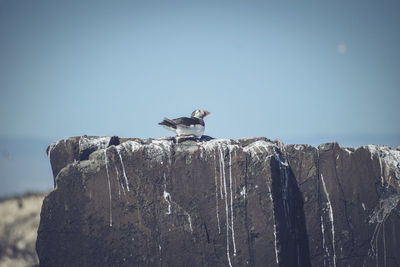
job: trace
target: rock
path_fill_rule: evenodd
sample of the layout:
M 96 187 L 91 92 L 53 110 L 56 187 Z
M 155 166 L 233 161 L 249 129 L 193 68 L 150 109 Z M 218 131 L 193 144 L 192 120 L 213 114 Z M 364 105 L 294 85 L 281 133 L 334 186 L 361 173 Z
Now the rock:
M 69 164 L 79 159 L 79 141 L 84 138 L 76 137 L 71 137 L 73 138 L 63 139 L 58 141 L 52 144 L 48 147 L 46 151 L 52 168 L 53 176 L 56 177 L 60 171 L 62 169 Z
M 381 146 L 367 146 L 356 149 L 348 148 L 342 148 L 336 143 L 321 144 L 318 148 L 305 145 L 291 145 L 285 146 L 285 153 L 296 178 L 305 203 L 304 208 L 309 245 L 311 262 L 313 266 L 377 266 L 396 266 L 400 258 L 396 253 L 400 248 L 396 240 L 400 239 L 400 233 L 398 227 L 400 223 L 398 213 L 400 209 L 398 204 L 400 175 L 398 175 L 400 158 L 400 152 Z
M 284 145 L 280 140 L 272 141 L 266 138 L 227 140 L 207 138 L 178 140 L 169 138 L 157 139 L 132 139 L 82 136 L 71 138 L 51 145 L 48 149 L 56 186 L 43 202 L 40 226 L 38 231 L 37 250 L 41 266 L 188 266 L 266 266 L 355 266 L 395 265 L 400 259 L 396 253 L 399 249 L 399 219 L 400 151 L 380 146 L 368 146 L 355 149 L 341 147 L 335 143 L 322 144 L 317 148 L 306 145 Z

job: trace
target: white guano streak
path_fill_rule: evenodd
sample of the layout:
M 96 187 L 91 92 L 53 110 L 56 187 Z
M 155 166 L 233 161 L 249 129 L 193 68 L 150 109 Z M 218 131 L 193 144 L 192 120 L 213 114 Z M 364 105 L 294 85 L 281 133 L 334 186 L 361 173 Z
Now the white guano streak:
M 320 219 L 321 225 L 322 241 L 322 245 L 324 249 L 325 247 L 325 240 L 324 233 L 325 235 L 324 226 L 323 216 L 321 215 Z
M 327 248 L 325 242 L 326 244 L 325 239 L 325 234 L 324 221 L 323 216 L 322 214 L 320 218 L 321 224 L 322 241 L 322 246 L 325 251 L 326 251 L 328 258 L 330 257 L 329 249 Z M 324 256 L 324 266 L 326 266 L 326 260 Z
M 119 183 L 122 188 L 123 188 L 119 178 L 119 174 L 118 170 L 116 166 L 114 166 L 115 168 L 116 174 L 116 178 L 118 185 Z M 118 188 L 118 194 L 120 197 L 121 193 L 120 187 L 118 187 Z
M 240 190 L 240 195 L 243 196 L 244 199 L 246 199 L 247 192 L 246 191 L 246 187 L 245 184 L 242 188 L 241 192 Z
M 215 188 L 216 204 L 216 212 L 218 228 L 218 232 L 220 235 L 221 231 L 220 228 L 219 211 L 218 194 L 218 181 L 216 169 L 216 162 L 215 164 Z
M 223 183 L 224 169 L 224 165 L 223 167 L 224 163 L 222 159 L 221 161 L 221 155 L 219 158 L 219 165 L 220 169 L 218 170 L 220 170 L 219 175 L 220 173 L 220 195 L 221 199 L 224 199 L 223 194 Z M 218 146 L 218 151 L 222 154 L 220 146 Z
M 229 166 L 230 184 L 230 193 L 231 211 L 231 227 L 233 246 L 234 252 L 234 256 L 236 256 L 236 248 L 234 230 L 234 222 L 233 205 L 232 187 L 232 163 L 231 150 L 228 146 L 229 152 Z
M 380 168 L 381 180 L 382 187 L 384 187 L 385 183 L 384 179 L 383 170 L 381 158 L 378 156 Z
M 335 241 L 335 233 L 334 222 L 333 211 L 330 199 L 322 173 L 321 174 L 321 179 L 323 186 L 324 191 L 327 199 L 327 203 L 329 211 L 329 218 L 331 222 L 332 243 L 333 253 L 333 258 L 334 266 L 336 267 L 336 260 Z
M 109 206 L 110 222 L 110 227 L 112 227 L 112 204 L 111 189 L 109 173 L 108 168 L 107 153 L 107 149 L 104 149 L 105 162 L 106 168 L 106 172 L 108 181 L 109 197 L 110 203 L 109 201 Z
M 380 157 L 378 152 L 374 147 L 374 150 L 370 149 L 370 155 L 371 153 L 370 157 L 372 162 L 374 155 L 375 157 L 375 154 L 378 159 L 380 167 L 381 183 L 382 187 L 386 186 L 385 185 L 384 177 L 383 173 L 383 169 L 381 157 Z M 373 146 L 368 146 L 368 148 L 372 147 Z
M 224 169 L 225 168 L 224 163 L 224 159 L 222 151 L 221 145 L 219 145 L 218 148 L 220 156 L 220 162 L 222 166 L 222 171 L 223 175 L 225 199 L 226 215 L 226 240 L 227 256 L 228 262 L 230 267 L 232 267 L 230 256 L 229 239 L 229 213 L 227 196 L 226 179 Z
M 279 264 L 278 250 L 277 245 L 277 234 L 276 229 L 275 216 L 273 200 L 272 193 L 270 186 L 268 184 L 269 196 L 271 202 L 271 206 L 273 214 L 274 226 L 274 238 L 275 252 L 276 262 L 278 266 Z
M 172 202 L 172 198 L 169 192 L 166 191 L 166 177 L 164 173 L 164 189 L 163 196 L 166 202 L 168 202 L 168 210 L 166 213 L 167 215 L 171 215 L 172 211 L 173 210 L 171 208 L 173 203 L 179 210 L 182 210 L 185 215 L 188 219 L 190 231 L 193 233 L 192 221 L 191 218 L 190 214 L 179 205 L 173 201 Z
M 183 211 L 187 217 L 188 219 L 190 230 L 193 234 L 193 232 L 192 223 L 190 214 L 185 210 L 183 210 Z
M 173 204 L 179 208 L 179 210 L 183 211 L 183 212 L 187 217 L 189 224 L 190 231 L 193 233 L 193 230 L 191 217 L 189 213 L 176 203 L 177 202 L 172 201 L 172 198 L 169 192 L 167 192 L 164 188 L 164 192 L 163 194 L 164 198 L 168 203 L 168 212 L 166 212 L 167 215 L 171 215 L 172 211 L 171 206 L 172 208 L 172 204 Z
M 125 169 L 121 154 L 119 150 L 117 148 L 117 152 L 119 156 L 122 167 L 123 173 L 125 179 L 126 187 L 128 192 L 130 191 L 129 187 L 128 180 Z
M 171 214 L 171 198 L 170 193 L 166 191 L 166 176 L 164 172 L 163 176 L 164 180 L 164 189 L 163 196 L 166 202 L 168 202 L 168 212 L 166 212 L 167 215 Z
M 165 190 L 167 189 L 164 189 L 163 198 L 164 196 L 165 201 L 169 202 L 168 203 L 168 212 L 165 213 L 169 215 L 171 214 L 171 203 L 170 199 L 171 199 L 170 193 Z

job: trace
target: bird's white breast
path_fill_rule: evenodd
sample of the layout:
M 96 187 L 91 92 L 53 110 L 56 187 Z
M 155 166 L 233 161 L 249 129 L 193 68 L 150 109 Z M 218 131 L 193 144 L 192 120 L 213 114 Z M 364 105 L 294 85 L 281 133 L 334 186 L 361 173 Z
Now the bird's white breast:
M 178 126 L 176 130 L 176 133 L 179 135 L 194 135 L 200 137 L 203 135 L 205 127 L 199 124 L 197 125 L 192 125 L 189 127 L 182 127 Z

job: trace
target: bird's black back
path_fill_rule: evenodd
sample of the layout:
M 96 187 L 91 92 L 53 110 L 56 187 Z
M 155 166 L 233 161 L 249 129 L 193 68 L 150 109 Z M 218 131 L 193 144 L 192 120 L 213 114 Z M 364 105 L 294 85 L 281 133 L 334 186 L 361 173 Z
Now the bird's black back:
M 178 126 L 176 125 L 181 125 L 187 127 L 191 126 L 189 125 L 194 125 L 198 124 L 204 126 L 204 120 L 199 118 L 191 118 L 185 117 L 181 117 L 171 120 L 166 118 L 166 119 L 159 123 L 160 125 L 164 125 L 168 127 L 176 128 Z
M 204 126 L 204 120 L 199 118 L 191 118 L 185 117 L 181 117 L 173 120 L 176 124 L 180 124 L 189 127 L 190 125 L 194 125 L 199 124 L 203 126 Z

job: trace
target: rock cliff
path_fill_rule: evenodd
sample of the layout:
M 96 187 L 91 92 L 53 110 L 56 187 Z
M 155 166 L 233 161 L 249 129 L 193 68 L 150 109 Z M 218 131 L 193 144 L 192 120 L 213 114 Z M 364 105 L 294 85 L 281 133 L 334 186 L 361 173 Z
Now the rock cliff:
M 343 148 L 333 142 L 314 147 L 306 145 L 287 145 L 264 138 L 229 140 L 216 139 L 205 141 L 187 140 L 178 144 L 172 139 L 126 139 L 115 137 L 90 137 L 84 136 L 61 140 L 51 145 L 47 151 L 54 175 L 55 189 L 44 199 L 37 242 L 37 250 L 41 266 L 398 266 L 400 262 L 400 189 L 400 151 L 383 146 L 368 146 L 356 148 Z

